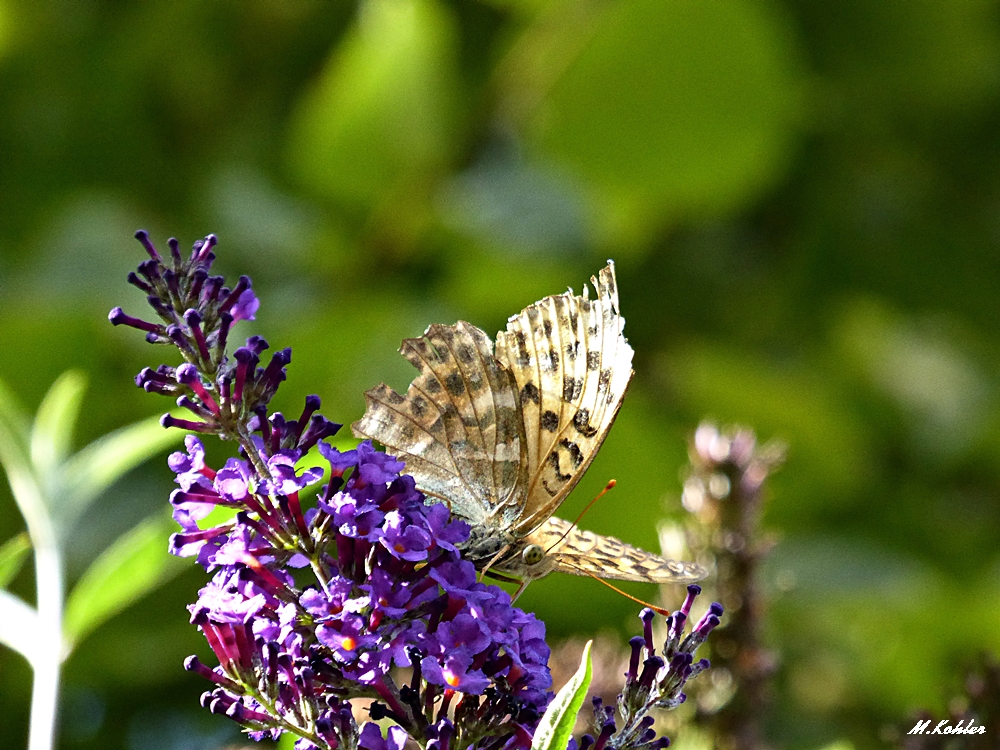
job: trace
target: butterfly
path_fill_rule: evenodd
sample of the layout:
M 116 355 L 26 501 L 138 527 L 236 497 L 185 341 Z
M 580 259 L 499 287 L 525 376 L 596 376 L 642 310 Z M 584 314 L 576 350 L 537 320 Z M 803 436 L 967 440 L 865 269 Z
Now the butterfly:
M 521 581 L 515 599 L 531 581 L 556 571 L 601 578 L 659 583 L 686 583 L 702 579 L 707 571 L 693 563 L 670 560 L 624 543 L 615 538 L 586 531 L 552 515 L 576 485 L 595 456 L 615 420 L 631 377 L 633 351 L 624 336 L 613 261 L 590 280 L 596 294 L 591 300 L 586 284 L 580 297 L 570 291 L 541 299 L 510 318 L 494 344 L 482 330 L 462 320 L 454 325 L 432 324 L 421 337 L 403 340 L 399 352 L 420 371 L 403 395 L 383 383 L 365 393 L 366 413 L 351 426 L 356 437 L 375 439 L 403 461 L 424 496 L 444 501 L 455 516 L 469 522 L 471 531 L 461 553 L 481 570 L 501 580 Z

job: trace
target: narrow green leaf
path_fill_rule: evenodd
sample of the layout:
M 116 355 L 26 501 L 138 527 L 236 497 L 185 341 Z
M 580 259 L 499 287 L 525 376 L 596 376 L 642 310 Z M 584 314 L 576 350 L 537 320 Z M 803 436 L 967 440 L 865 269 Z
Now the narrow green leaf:
M 583 652 L 580 666 L 575 674 L 557 694 L 541 719 L 532 741 L 532 750 L 566 750 L 579 712 L 584 701 L 592 679 L 592 667 L 590 654 L 592 641 L 588 641 Z
M 82 449 L 66 462 L 62 474 L 62 490 L 59 494 L 57 519 L 63 532 L 72 527 L 73 523 L 94 499 L 123 475 L 152 456 L 180 441 L 185 433 L 179 430 L 163 428 L 156 417 L 120 429 L 105 435 Z
M 167 553 L 167 538 L 173 529 L 173 524 L 169 517 L 152 517 L 144 521 L 118 539 L 90 565 L 69 596 L 64 619 L 64 634 L 70 649 L 101 624 L 133 603 L 183 569 L 183 562 Z
M 34 663 L 34 657 L 38 649 L 46 646 L 35 641 L 38 632 L 36 611 L 18 597 L 6 591 L 0 590 L 0 643 L 22 654 L 29 662 Z
M 0 546 L 0 589 L 5 589 L 21 570 L 31 548 L 30 536 L 25 532 L 21 532 Z
M 15 500 L 27 524 L 35 544 L 39 544 L 39 534 L 47 538 L 51 536 L 48 510 L 44 502 L 44 497 L 31 464 L 28 442 L 27 420 L 11 393 L 0 382 L 0 461 L 6 474 Z
M 64 460 L 69 451 L 73 431 L 78 417 L 86 387 L 86 378 L 81 372 L 71 370 L 62 374 L 49 389 L 37 412 L 31 436 L 31 455 L 33 463 L 40 473 L 50 471 Z

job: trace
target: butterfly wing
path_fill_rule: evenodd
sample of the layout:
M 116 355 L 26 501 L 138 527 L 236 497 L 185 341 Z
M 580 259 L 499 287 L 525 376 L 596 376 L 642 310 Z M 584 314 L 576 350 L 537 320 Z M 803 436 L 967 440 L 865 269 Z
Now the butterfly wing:
M 537 544 L 547 551 L 547 572 L 551 570 L 579 575 L 591 575 L 599 578 L 662 584 L 695 582 L 707 576 L 707 571 L 695 563 L 671 560 L 645 551 L 622 542 L 614 537 L 600 535 L 580 529 L 557 517 L 551 517 L 543 525 L 528 536 L 526 542 Z
M 517 522 L 516 531 L 523 535 L 539 527 L 569 494 L 591 462 L 616 417 L 631 375 L 632 350 L 623 334 L 624 320 L 620 314 L 614 265 L 610 263 L 591 279 L 597 297 L 590 300 L 586 286 L 582 296 L 574 296 L 571 291 L 536 302 L 508 320 L 507 330 L 497 336 L 497 357 L 514 375 L 525 431 L 528 479 L 527 498 L 523 513 Z
M 355 436 L 377 440 L 406 464 L 406 472 L 413 476 L 418 488 L 427 495 L 444 500 L 458 516 L 479 524 L 503 514 L 510 525 L 524 510 L 527 480 L 524 431 L 516 400 L 516 384 L 510 372 L 494 358 L 492 343 L 482 330 L 461 321 L 453 326 L 431 325 L 422 337 L 404 340 L 399 351 L 420 371 L 403 396 L 383 383 L 365 393 L 367 408 L 363 418 L 351 426 Z

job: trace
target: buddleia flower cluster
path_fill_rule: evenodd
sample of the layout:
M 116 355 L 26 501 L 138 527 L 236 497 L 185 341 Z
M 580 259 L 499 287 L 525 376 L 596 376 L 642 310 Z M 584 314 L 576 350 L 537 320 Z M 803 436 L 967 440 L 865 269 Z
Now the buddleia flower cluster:
M 187 435 L 186 448 L 168 459 L 178 485 L 170 499 L 180 531 L 170 541 L 172 553 L 195 558 L 213 576 L 190 608 L 192 623 L 202 631 L 219 662 L 211 667 L 190 656 L 185 666 L 213 684 L 201 699 L 204 706 L 241 724 L 254 739 L 277 738 L 287 731 L 297 736 L 296 750 L 400 750 L 408 736 L 428 749 L 530 747 L 533 730 L 550 699 L 544 624 L 513 606 L 506 591 L 478 582 L 476 570 L 458 551 L 471 531 L 441 504 L 430 502 L 415 488 L 402 463 L 364 443 L 344 452 L 324 441 L 341 427 L 318 414 L 320 398 L 309 396 L 297 420 L 267 409 L 286 373 L 292 351 L 283 349 L 261 364 L 268 342 L 252 336 L 230 356 L 226 345 L 234 323 L 252 319 L 259 305 L 246 276 L 231 288 L 210 273 L 216 240 L 211 236 L 196 243 L 186 258 L 172 239 L 168 258 L 161 255 L 143 231 L 136 235 L 150 256 L 128 280 L 146 294 L 157 320 L 147 321 L 114 308 L 109 319 L 145 331 L 148 342 L 175 346 L 185 362 L 144 369 L 135 380 L 142 389 L 174 397 L 192 418 L 165 415 L 162 424 L 235 441 L 240 453 L 218 468 L 209 467 L 200 437 Z M 358 725 L 357 699 L 370 699 L 369 719 Z M 325 466 L 303 459 L 315 447 Z M 377 723 L 385 718 L 395 724 L 384 737 Z
M 614 705 L 605 705 L 600 697 L 593 697 L 593 715 L 594 734 L 584 734 L 575 750 L 662 750 L 670 745 L 669 737 L 657 737 L 653 709 L 672 710 L 686 700 L 685 684 L 709 667 L 708 659 L 695 660 L 696 651 L 720 623 L 723 610 L 722 604 L 713 603 L 688 632 L 686 628 L 692 607 L 701 590 L 699 585 L 688 585 L 686 598 L 680 609 L 666 617 L 666 638 L 659 654 L 656 650 L 653 631 L 655 611 L 645 607 L 640 615 L 643 626 L 643 635 L 633 637 L 629 643 L 631 650 L 624 688 Z

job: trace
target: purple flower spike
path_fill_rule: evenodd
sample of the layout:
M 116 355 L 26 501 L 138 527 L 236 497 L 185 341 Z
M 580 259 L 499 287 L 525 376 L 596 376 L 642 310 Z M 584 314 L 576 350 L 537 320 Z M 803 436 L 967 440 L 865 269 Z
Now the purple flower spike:
M 187 257 L 171 239 L 169 256 L 161 256 L 143 231 L 138 236 L 149 256 L 128 279 L 145 294 L 156 322 L 141 321 L 115 308 L 110 322 L 142 329 L 150 342 L 175 345 L 184 356 L 181 366 L 144 368 L 135 383 L 146 390 L 171 396 L 203 422 L 164 416 L 162 423 L 233 441 L 240 451 L 217 471 L 207 464 L 201 439 L 191 435 L 169 461 L 178 486 L 170 498 L 179 531 L 171 537 L 171 553 L 193 557 L 213 576 L 190 607 L 192 622 L 201 630 L 219 662 L 214 668 L 189 658 L 186 669 L 212 682 L 201 703 L 211 711 L 238 722 L 252 739 L 278 739 L 284 732 L 298 733 L 297 750 L 403 750 L 409 736 L 429 750 L 450 750 L 457 739 L 473 738 L 463 750 L 512 750 L 530 747 L 532 733 L 551 696 L 544 623 L 512 606 L 509 593 L 477 581 L 475 566 L 460 557 L 470 526 L 452 518 L 447 507 L 423 497 L 401 462 L 366 443 L 342 452 L 323 442 L 341 427 L 320 414 L 320 398 L 309 396 L 298 420 L 269 411 L 269 404 L 287 374 L 292 350 L 278 349 L 263 367 L 259 359 L 269 344 L 257 335 L 230 354 L 226 345 L 233 324 L 254 318 L 260 305 L 247 276 L 228 289 L 223 277 L 209 275 L 217 244 L 214 235 L 196 242 Z M 350 701 L 375 697 L 370 717 L 393 720 L 385 738 L 376 724 L 356 724 Z M 316 444 L 328 465 L 297 470 L 296 463 Z M 397 685 L 397 667 L 411 667 L 407 685 Z M 320 482 L 326 485 L 315 499 L 299 495 Z

